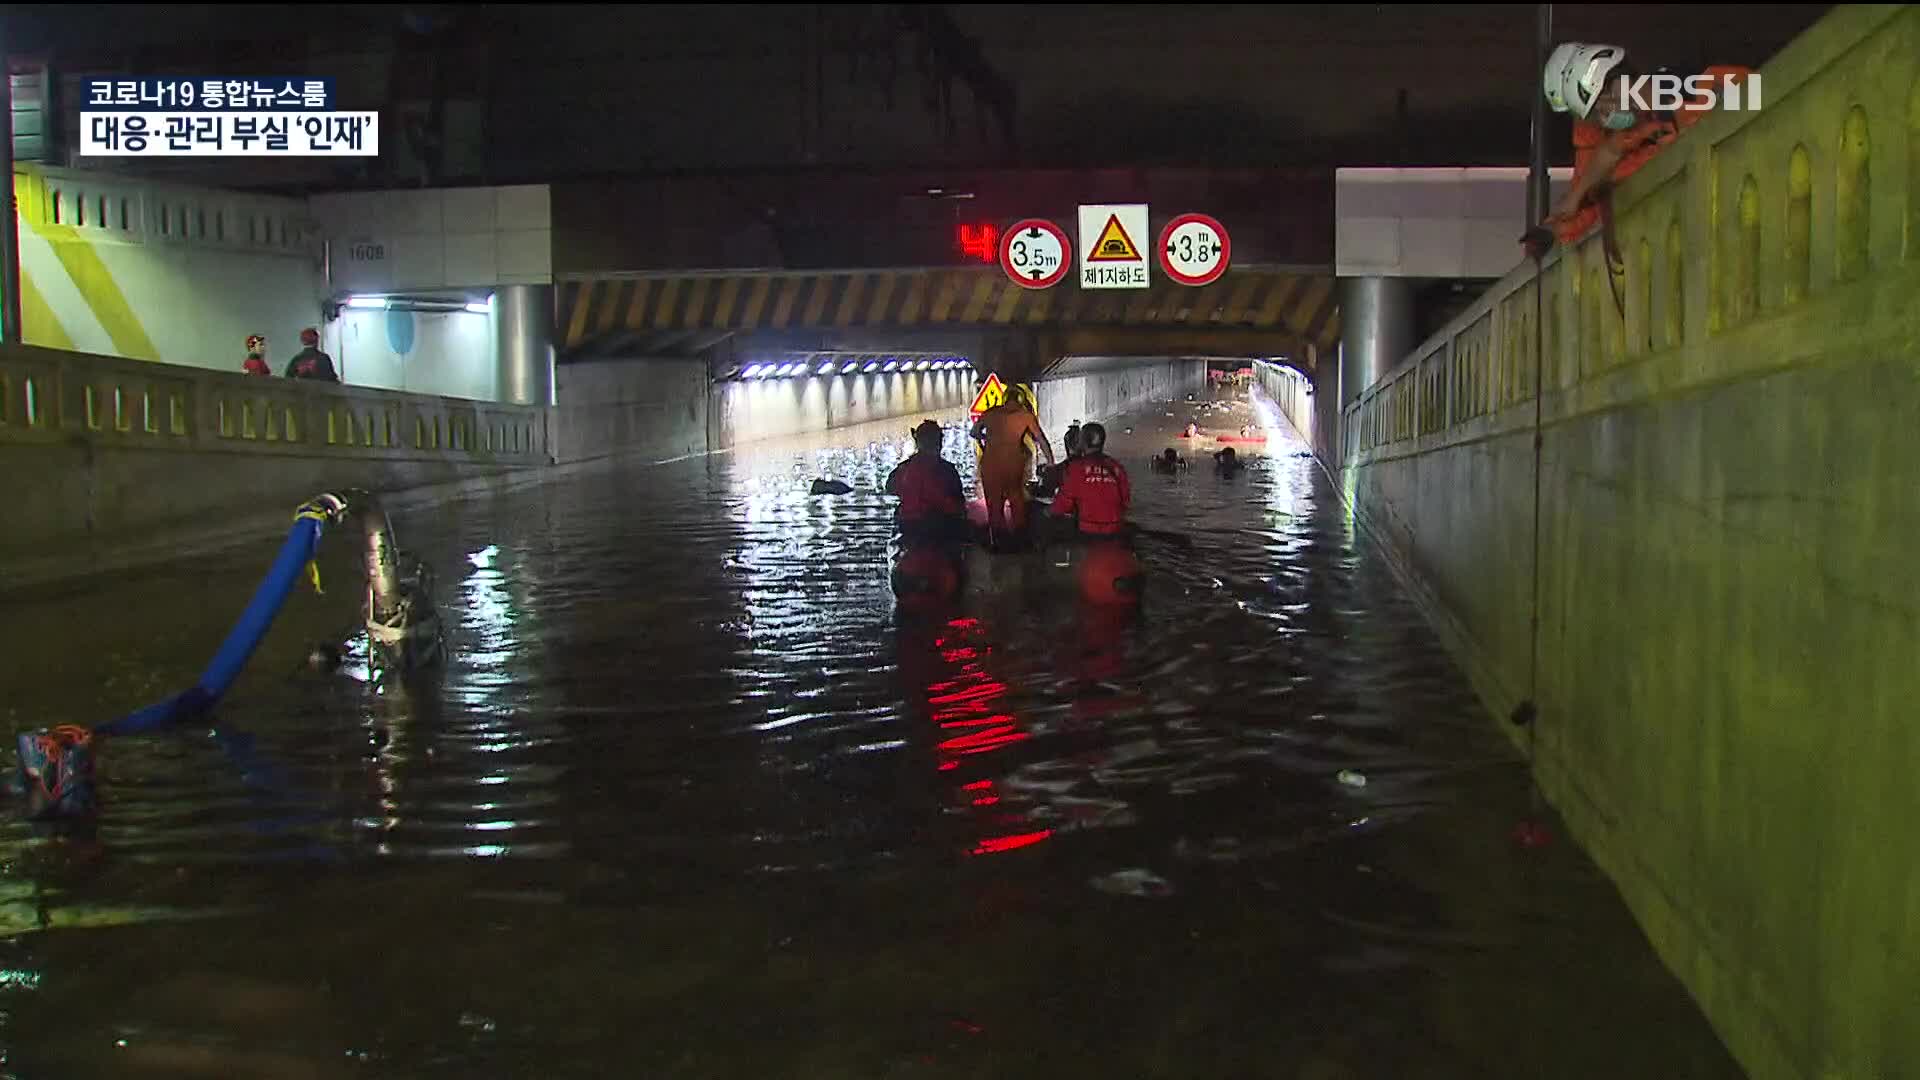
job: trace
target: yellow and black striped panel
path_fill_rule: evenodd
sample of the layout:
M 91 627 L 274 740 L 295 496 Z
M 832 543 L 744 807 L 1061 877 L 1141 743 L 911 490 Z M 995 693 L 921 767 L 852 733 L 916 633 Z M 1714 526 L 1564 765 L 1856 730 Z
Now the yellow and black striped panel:
M 561 281 L 558 300 L 559 328 L 566 350 L 579 349 L 610 333 L 680 330 L 767 330 L 866 327 L 975 327 L 1176 326 L 1282 330 L 1328 350 L 1340 333 L 1333 276 L 1257 267 L 1233 269 L 1212 285 L 1190 288 L 1160 278 L 1146 291 L 1084 291 L 1067 282 L 1048 290 L 1029 290 L 1012 283 L 996 266 L 983 268 L 770 274 L 588 277 Z

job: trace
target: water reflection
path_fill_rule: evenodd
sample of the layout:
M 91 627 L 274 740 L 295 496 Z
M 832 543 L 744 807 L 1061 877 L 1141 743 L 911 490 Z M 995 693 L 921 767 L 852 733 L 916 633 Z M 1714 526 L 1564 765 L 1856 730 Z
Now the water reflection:
M 1589 864 L 1564 846 L 1519 863 L 1503 839 L 1526 794 L 1519 763 L 1378 562 L 1356 546 L 1327 480 L 1278 433 L 1232 483 L 1204 468 L 1148 481 L 1144 460 L 1196 414 L 1172 403 L 1111 426 L 1113 452 L 1136 470 L 1140 522 L 1190 541 L 1143 545 L 1150 593 L 1138 616 L 1082 607 L 1066 574 L 1046 559 L 971 557 L 968 589 L 946 612 L 896 612 L 886 575 L 892 507 L 880 485 L 909 448 L 907 420 L 663 466 L 581 470 L 538 489 L 479 495 L 399 521 L 407 544 L 438 569 L 451 662 L 438 678 L 404 685 L 284 674 L 339 610 L 296 603 L 220 719 L 251 736 L 257 767 L 241 767 L 206 733 L 115 744 L 102 766 L 109 805 L 96 848 L 51 844 L 15 821 L 0 826 L 0 901 L 16 944 L 0 975 L 0 1037 L 25 1075 L 164 1075 L 196 1047 L 209 1075 L 437 1075 L 1224 1076 L 1339 1077 L 1738 1075 Z M 19 698 L 23 716 L 106 714 L 203 659 L 260 568 L 207 560 L 19 614 L 16 624 L 72 628 L 75 640 L 42 642 L 17 631 L 4 644 L 54 681 Z M 104 692 L 63 661 L 70 650 L 147 659 Z M 180 595 L 203 596 L 160 643 L 116 615 L 178 606 Z M 962 416 L 945 414 L 947 455 L 973 476 Z M 843 497 L 808 494 L 821 476 L 851 485 Z M 267 762 L 285 785 L 249 787 Z

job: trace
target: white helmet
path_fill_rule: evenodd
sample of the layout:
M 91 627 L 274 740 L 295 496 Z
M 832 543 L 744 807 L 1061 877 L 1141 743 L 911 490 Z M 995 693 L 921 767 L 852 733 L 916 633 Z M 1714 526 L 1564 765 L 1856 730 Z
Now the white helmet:
M 1546 63 L 1543 74 L 1543 86 L 1548 103 L 1555 112 L 1571 112 L 1576 118 L 1587 118 L 1609 75 L 1626 60 L 1626 49 L 1616 45 L 1567 42 L 1556 47 Z

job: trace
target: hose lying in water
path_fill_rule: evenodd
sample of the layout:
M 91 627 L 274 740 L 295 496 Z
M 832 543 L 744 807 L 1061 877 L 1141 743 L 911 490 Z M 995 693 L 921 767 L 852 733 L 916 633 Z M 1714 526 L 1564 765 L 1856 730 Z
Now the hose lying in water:
M 28 814 L 33 817 L 85 817 L 96 811 L 93 787 L 94 736 L 142 734 L 165 730 L 209 712 L 228 691 L 265 636 L 306 566 L 310 566 L 326 526 L 355 513 L 362 519 L 368 587 L 365 620 L 370 640 L 370 656 L 383 667 L 406 670 L 437 663 L 443 655 L 440 627 L 431 602 L 431 574 L 415 559 L 404 572 L 388 520 L 375 498 L 363 492 L 318 495 L 297 509 L 294 523 L 275 560 L 242 613 L 195 684 L 163 700 L 90 730 L 72 726 L 19 734 L 19 785 L 28 797 Z M 260 761 L 251 754 L 251 739 L 218 740 L 225 750 L 246 749 L 235 759 L 250 776 L 263 772 Z
M 123 735 L 155 731 L 205 713 L 226 693 L 262 640 L 303 571 L 311 563 L 326 524 L 344 517 L 348 506 L 342 497 L 325 493 L 302 505 L 274 563 L 197 682 L 176 695 L 93 729 L 96 734 Z

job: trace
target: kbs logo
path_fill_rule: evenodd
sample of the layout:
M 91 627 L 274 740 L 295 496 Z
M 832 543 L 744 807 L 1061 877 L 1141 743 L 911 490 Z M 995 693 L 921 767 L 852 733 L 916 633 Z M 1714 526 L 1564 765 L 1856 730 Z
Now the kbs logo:
M 1645 75 L 1620 79 L 1620 100 L 1623 108 L 1639 112 L 1674 112 L 1685 106 L 1701 106 L 1732 111 L 1759 111 L 1762 104 L 1762 79 L 1757 71 L 1742 79 L 1729 76 L 1694 75 L 1685 77 L 1667 74 Z

